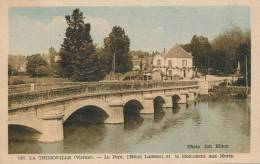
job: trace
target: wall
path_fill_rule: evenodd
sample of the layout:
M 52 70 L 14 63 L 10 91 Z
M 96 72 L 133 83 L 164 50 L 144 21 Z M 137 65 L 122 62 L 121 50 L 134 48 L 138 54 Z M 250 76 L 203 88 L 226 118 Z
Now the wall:
M 161 77 L 161 76 L 160 72 L 156 71 L 155 70 L 152 74 L 152 80 L 162 80 Z

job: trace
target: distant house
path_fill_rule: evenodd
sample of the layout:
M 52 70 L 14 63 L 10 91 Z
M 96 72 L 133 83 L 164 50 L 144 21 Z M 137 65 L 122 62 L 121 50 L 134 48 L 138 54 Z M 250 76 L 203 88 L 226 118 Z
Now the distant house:
M 190 79 L 194 77 L 193 68 L 193 58 L 191 54 L 183 49 L 180 45 L 177 44 L 169 50 L 166 54 L 158 54 L 153 58 L 153 62 L 152 67 L 153 65 L 152 75 L 152 79 L 155 80 L 171 80 L 177 78 L 186 79 Z
M 52 53 L 54 54 L 48 53 L 46 54 L 41 54 L 41 56 L 48 64 L 53 63 L 57 63 L 60 59 L 60 57 L 58 53 Z
M 138 56 L 140 55 L 134 54 L 132 56 L 132 60 L 131 58 L 133 65 L 133 69 L 134 71 L 139 70 L 141 70 L 141 60 L 143 59 Z

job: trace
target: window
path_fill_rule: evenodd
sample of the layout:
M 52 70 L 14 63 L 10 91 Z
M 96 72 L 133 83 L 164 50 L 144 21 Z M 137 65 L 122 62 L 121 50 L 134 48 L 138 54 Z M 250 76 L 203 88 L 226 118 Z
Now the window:
M 171 67 L 172 65 L 172 60 L 168 60 L 168 66 Z
M 187 66 L 187 60 L 182 60 L 182 66 Z
M 170 79 L 171 81 L 173 79 L 172 74 L 172 70 L 168 70 L 168 76 Z
M 169 70 L 168 73 L 169 76 L 172 76 L 172 70 Z
M 161 66 L 161 60 L 159 58 L 157 61 L 157 65 L 160 66 Z

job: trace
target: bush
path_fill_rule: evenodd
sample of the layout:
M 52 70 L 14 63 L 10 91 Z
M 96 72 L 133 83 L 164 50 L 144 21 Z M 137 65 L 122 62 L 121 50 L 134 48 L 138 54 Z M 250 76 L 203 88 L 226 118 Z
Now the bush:
M 39 77 L 43 76 L 47 76 L 49 74 L 49 70 L 47 66 L 38 66 L 40 67 L 36 68 L 36 76 L 40 76 Z

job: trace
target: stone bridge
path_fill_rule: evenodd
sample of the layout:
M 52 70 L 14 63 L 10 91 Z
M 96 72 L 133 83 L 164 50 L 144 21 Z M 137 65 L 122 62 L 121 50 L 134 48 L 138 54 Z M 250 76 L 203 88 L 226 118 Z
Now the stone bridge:
M 76 111 L 85 107 L 91 106 L 102 110 L 107 116 L 103 122 L 106 123 L 124 123 L 124 106 L 134 101 L 139 103 L 142 107 L 140 113 L 150 114 L 154 113 L 155 100 L 158 98 L 162 99 L 164 103 L 163 107 L 172 107 L 174 103 L 187 103 L 187 101 L 194 101 L 198 94 L 198 83 L 195 81 L 180 81 L 164 82 L 150 81 L 145 82 L 141 81 L 142 82 L 125 82 L 105 83 L 85 84 L 60 88 L 45 90 L 29 92 L 15 93 L 9 94 L 9 111 L 8 109 L 9 117 L 9 126 L 14 125 L 22 126 L 34 129 L 42 135 L 36 140 L 43 142 L 54 142 L 63 140 L 63 123 Z

